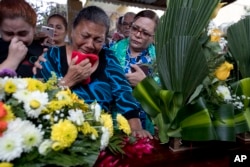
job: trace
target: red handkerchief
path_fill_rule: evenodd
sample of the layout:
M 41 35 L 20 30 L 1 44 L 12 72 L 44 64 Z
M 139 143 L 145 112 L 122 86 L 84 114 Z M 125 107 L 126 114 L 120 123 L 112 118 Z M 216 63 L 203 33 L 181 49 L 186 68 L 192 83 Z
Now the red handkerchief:
M 73 51 L 72 54 L 71 58 L 73 59 L 74 57 L 78 56 L 78 61 L 77 59 L 76 64 L 80 63 L 81 61 L 87 58 L 89 59 L 93 67 L 93 65 L 99 58 L 97 55 L 93 54 L 85 54 L 77 51 Z M 91 81 L 90 78 L 91 77 L 87 78 L 88 79 L 84 80 L 83 84 L 87 84 Z

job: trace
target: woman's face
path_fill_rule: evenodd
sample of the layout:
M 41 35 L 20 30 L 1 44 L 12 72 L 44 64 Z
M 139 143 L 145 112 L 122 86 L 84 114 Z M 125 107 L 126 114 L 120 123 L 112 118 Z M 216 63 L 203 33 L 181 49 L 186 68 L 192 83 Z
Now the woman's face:
M 71 37 L 73 49 L 79 51 L 83 53 L 92 53 L 98 55 L 98 54 L 101 50 L 105 42 L 106 34 L 107 29 L 106 28 L 104 25 L 95 23 L 90 21 L 83 20 L 74 28 L 72 30 Z
M 137 51 L 141 51 L 147 48 L 154 41 L 155 27 L 155 23 L 154 21 L 150 19 L 145 17 L 140 17 L 142 18 L 139 18 L 132 24 L 130 32 L 130 48 Z
M 65 38 L 67 34 L 66 28 L 64 24 L 63 23 L 62 19 L 58 17 L 53 17 L 48 20 L 48 26 L 53 28 L 55 29 L 54 36 L 53 41 L 54 39 L 55 45 L 56 45 L 60 46 L 66 44 L 64 43 L 65 39 Z
M 28 45 L 27 46 L 31 44 L 33 40 L 35 31 L 35 28 L 33 27 L 22 18 L 20 17 L 12 19 L 8 18 L 4 19 L 0 27 L 1 36 L 3 40 L 9 42 L 11 41 L 13 37 L 16 37 L 26 45 Z

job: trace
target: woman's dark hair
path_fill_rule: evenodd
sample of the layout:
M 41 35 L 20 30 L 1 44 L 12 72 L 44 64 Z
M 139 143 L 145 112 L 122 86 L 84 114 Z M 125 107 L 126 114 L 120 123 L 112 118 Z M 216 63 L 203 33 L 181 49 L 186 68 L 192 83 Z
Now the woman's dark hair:
M 106 32 L 106 36 L 108 35 L 110 24 L 110 20 L 108 16 L 103 9 L 100 8 L 96 6 L 89 6 L 84 8 L 78 13 L 78 14 L 74 20 L 73 23 L 73 28 L 75 28 L 81 21 L 85 20 L 93 22 L 97 24 L 101 24 L 105 26 L 107 30 Z
M 47 24 L 48 22 L 51 18 L 58 18 L 62 20 L 64 27 L 65 25 L 65 29 L 67 32 L 68 28 L 68 24 L 66 19 L 63 15 L 57 13 L 50 15 L 47 20 Z
M 133 23 L 134 22 L 138 19 L 142 17 L 145 17 L 150 19 L 154 21 L 155 23 L 155 31 L 156 29 L 156 28 L 159 22 L 159 17 L 154 11 L 150 10 L 143 10 L 141 11 L 135 15 L 134 19 Z

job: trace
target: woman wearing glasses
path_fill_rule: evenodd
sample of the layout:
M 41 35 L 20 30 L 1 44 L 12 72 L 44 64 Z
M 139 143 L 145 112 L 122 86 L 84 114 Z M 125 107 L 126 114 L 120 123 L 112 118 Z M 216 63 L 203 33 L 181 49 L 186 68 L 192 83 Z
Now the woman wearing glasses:
M 150 67 L 155 59 L 155 55 L 154 38 L 155 33 L 159 20 L 159 18 L 155 12 L 151 10 L 143 10 L 136 14 L 133 22 L 130 28 L 130 33 L 129 38 L 124 39 L 118 42 L 110 48 L 115 52 L 116 56 L 119 60 L 126 73 L 126 77 L 130 83 L 132 87 L 134 87 L 147 76 L 152 74 L 152 69 Z M 152 132 L 153 132 L 152 126 L 146 127 L 148 124 L 145 119 L 146 115 L 144 111 L 141 111 L 141 119 L 143 122 L 143 127 Z

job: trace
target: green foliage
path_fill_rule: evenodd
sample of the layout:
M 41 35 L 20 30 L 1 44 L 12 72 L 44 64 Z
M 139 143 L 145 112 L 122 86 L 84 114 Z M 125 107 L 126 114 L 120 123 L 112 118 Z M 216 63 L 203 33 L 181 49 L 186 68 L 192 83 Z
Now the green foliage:
M 220 1 L 218 0 L 211 1 L 197 0 L 169 0 L 167 9 L 161 20 L 156 32 L 156 62 L 158 66 L 157 70 L 159 74 L 161 85 L 158 85 L 152 78 L 147 78 L 137 85 L 133 91 L 134 96 L 140 101 L 145 111 L 149 114 L 159 130 L 159 137 L 162 143 L 167 143 L 170 137 L 180 137 L 184 140 L 199 141 L 213 140 L 230 141 L 235 141 L 235 135 L 248 130 L 249 128 L 245 118 L 247 114 L 243 114 L 242 109 L 237 110 L 232 103 L 227 103 L 217 95 L 216 90 L 217 86 L 223 84 L 214 79 L 214 71 L 221 63 L 225 61 L 224 53 L 222 53 L 219 43 L 211 41 L 206 29 L 210 21 L 210 17 Z
M 228 45 L 229 49 L 237 64 L 241 74 L 242 78 L 250 77 L 250 65 L 249 67 L 250 61 L 250 40 L 249 36 L 250 32 L 250 16 L 248 16 L 234 24 L 229 27 L 227 33 Z

